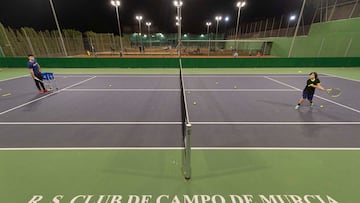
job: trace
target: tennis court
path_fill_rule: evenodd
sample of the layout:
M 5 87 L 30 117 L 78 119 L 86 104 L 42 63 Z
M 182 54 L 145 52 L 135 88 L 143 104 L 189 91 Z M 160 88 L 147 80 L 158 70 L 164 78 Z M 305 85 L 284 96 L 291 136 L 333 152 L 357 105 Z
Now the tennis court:
M 320 79 L 323 85 L 331 84 L 342 89 L 342 97 L 332 98 L 318 90 L 314 109 L 305 104 L 298 110 L 294 109 L 308 75 L 304 74 L 268 74 L 272 71 L 226 74 L 195 73 L 187 70 L 184 79 L 186 98 L 191 123 L 192 179 L 186 182 L 181 171 L 183 150 L 181 94 L 178 74 L 56 74 L 59 91 L 39 96 L 34 92 L 33 81 L 28 76 L 0 81 L 1 95 L 0 114 L 1 135 L 0 139 L 2 171 L 0 178 L 8 184 L 1 191 L 1 198 L 7 202 L 26 202 L 39 197 L 39 202 L 51 202 L 55 198 L 62 202 L 84 202 L 87 197 L 93 202 L 117 202 L 116 195 L 124 195 L 123 201 L 136 202 L 130 195 L 150 195 L 155 198 L 149 201 L 154 202 L 159 195 L 168 195 L 160 202 L 172 202 L 175 195 L 209 195 L 210 202 L 221 202 L 223 199 L 212 195 L 220 195 L 230 202 L 246 202 L 244 195 L 253 195 L 253 202 L 305 202 L 306 194 L 310 202 L 352 202 L 360 198 L 356 190 L 360 187 L 358 174 L 360 141 L 359 137 L 360 107 L 359 80 L 321 74 Z M 239 194 L 237 201 L 225 195 Z

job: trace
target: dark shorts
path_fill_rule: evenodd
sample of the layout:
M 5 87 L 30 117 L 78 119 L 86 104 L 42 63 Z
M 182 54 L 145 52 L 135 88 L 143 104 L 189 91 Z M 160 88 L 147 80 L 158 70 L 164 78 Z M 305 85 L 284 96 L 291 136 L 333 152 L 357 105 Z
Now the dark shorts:
M 304 91 L 303 95 L 303 99 L 307 99 L 312 101 L 314 96 L 314 94 L 305 93 Z

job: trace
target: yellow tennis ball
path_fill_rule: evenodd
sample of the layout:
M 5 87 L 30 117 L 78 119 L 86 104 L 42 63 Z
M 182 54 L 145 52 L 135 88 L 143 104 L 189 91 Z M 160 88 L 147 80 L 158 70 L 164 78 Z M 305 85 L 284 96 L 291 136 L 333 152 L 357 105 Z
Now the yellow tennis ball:
M 298 71 L 298 73 L 302 73 L 302 71 Z
M 197 105 L 197 102 L 195 101 L 194 100 L 193 105 Z
M 320 105 L 320 108 L 324 108 L 324 105 Z

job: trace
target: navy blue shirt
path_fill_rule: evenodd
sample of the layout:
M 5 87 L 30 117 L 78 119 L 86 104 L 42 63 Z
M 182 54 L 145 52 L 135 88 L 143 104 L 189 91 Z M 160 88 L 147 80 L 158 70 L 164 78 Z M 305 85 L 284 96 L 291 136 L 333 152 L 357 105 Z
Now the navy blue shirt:
M 27 65 L 29 69 L 32 69 L 35 75 L 37 75 L 41 73 L 40 70 L 40 68 L 38 63 L 35 59 L 33 62 L 28 61 Z

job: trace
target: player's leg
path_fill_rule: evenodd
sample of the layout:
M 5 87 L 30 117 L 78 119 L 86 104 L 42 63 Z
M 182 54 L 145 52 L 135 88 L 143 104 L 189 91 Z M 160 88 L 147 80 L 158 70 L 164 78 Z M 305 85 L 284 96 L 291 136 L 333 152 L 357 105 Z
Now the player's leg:
M 39 81 L 34 79 L 35 84 L 39 92 L 39 93 L 43 93 L 40 86 L 40 82 Z
M 311 108 L 314 107 L 313 99 L 314 95 L 313 94 L 309 94 L 311 95 L 308 95 L 308 100 L 310 103 Z
M 302 98 L 299 99 L 298 103 L 295 107 L 296 110 L 300 108 L 301 105 L 305 100 L 306 99 L 308 98 L 308 95 L 304 93 L 303 92 Z
M 41 73 L 37 74 L 36 77 L 41 81 L 38 81 L 38 82 L 45 93 L 46 92 L 48 91 L 46 89 L 43 82 L 39 82 L 44 80 L 43 79 L 43 78 Z

